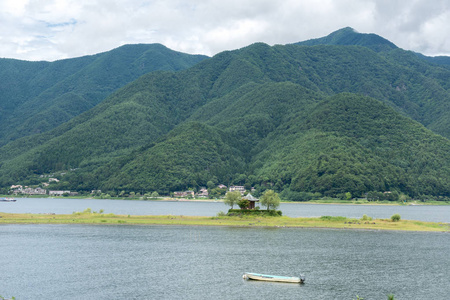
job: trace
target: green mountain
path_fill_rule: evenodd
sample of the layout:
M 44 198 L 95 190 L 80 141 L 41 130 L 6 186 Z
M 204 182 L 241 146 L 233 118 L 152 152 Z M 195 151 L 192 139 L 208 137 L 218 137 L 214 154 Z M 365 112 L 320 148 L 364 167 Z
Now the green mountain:
M 161 140 L 140 149 L 127 156 L 112 160 L 109 164 L 96 170 L 93 175 L 102 179 L 104 190 L 144 190 L 148 191 L 157 190 L 161 193 L 167 194 L 171 191 L 184 189 L 188 186 L 198 187 L 199 184 L 204 185 L 211 179 L 226 178 L 228 174 L 241 173 L 244 162 L 242 151 L 232 146 L 233 143 L 228 136 L 216 128 L 197 122 L 188 122 L 182 124 L 173 130 Z M 89 181 L 83 179 L 79 181 L 85 184 Z
M 417 56 L 429 62 L 434 64 L 446 66 L 450 66 L 450 57 L 446 56 L 436 56 L 432 57 L 423 55 L 419 53 L 416 53 Z
M 114 91 L 142 75 L 152 71 L 163 70 L 175 71 L 188 68 L 207 57 L 198 55 L 190 55 L 173 51 L 159 44 L 126 45 L 110 51 L 96 55 L 50 62 L 30 62 L 8 59 L 0 59 L 0 88 L 2 92 L 0 96 L 0 146 L 21 137 L 48 131 L 95 106 Z
M 420 124 L 401 115 L 391 108 L 373 98 L 344 93 L 329 97 L 317 105 L 308 115 L 292 121 L 270 135 L 271 142 L 265 144 L 254 159 L 253 164 L 260 165 L 258 175 L 268 177 L 273 182 L 281 179 L 283 184 L 289 183 L 290 190 L 299 192 L 307 191 L 333 195 L 350 191 L 353 195 L 360 195 L 368 191 L 383 191 L 398 190 L 410 195 L 429 194 L 447 195 L 450 187 L 447 177 L 450 173 L 450 165 L 448 161 L 450 146 L 449 140 L 432 133 Z M 279 145 L 285 145 L 282 149 Z
M 298 45 L 306 45 L 310 46 L 319 45 L 349 45 L 354 46 L 356 45 L 368 48 L 376 52 L 388 52 L 398 48 L 395 44 L 378 35 L 371 33 L 372 34 L 360 33 L 350 27 L 346 27 L 333 32 L 325 37 L 308 40 L 296 43 Z M 419 58 L 433 64 L 444 66 L 450 66 L 450 57 L 446 56 L 438 56 L 432 57 L 417 53 L 413 53 Z
M 305 45 L 309 46 L 320 45 L 356 45 L 366 47 L 376 52 L 388 51 L 390 50 L 397 49 L 396 45 L 380 36 L 370 33 L 372 34 L 359 33 L 352 28 L 346 27 L 331 33 L 327 36 L 322 38 L 312 39 L 305 41 L 297 43 L 299 45 Z
M 101 189 L 113 194 L 121 190 L 141 192 L 156 190 L 160 193 L 203 186 L 208 182 L 254 186 L 258 193 L 267 188 L 276 189 L 286 197 L 297 200 L 314 193 L 333 196 L 349 192 L 356 197 L 370 191 L 394 191 L 416 197 L 423 195 L 450 197 L 449 85 L 450 71 L 446 67 L 428 63 L 410 52 L 395 48 L 377 53 L 367 47 L 347 45 L 290 45 L 273 47 L 258 43 L 235 51 L 226 51 L 182 71 L 148 73 L 115 92 L 93 108 L 47 132 L 16 140 L 0 148 L 0 182 L 2 186 L 20 182 L 32 184 L 42 182 L 40 174 L 66 173 L 53 188 L 85 190 Z

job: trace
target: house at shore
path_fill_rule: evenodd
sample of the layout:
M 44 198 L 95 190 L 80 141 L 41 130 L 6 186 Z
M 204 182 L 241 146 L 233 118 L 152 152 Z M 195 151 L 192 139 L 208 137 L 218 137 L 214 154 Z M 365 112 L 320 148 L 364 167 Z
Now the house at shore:
M 65 194 L 70 195 L 71 192 L 69 191 L 49 191 L 49 195 L 52 196 L 63 196 Z
M 204 188 L 201 188 L 197 194 L 198 197 L 208 197 L 209 195 L 208 191 L 207 189 L 203 187 Z
M 245 187 L 243 186 L 230 186 L 229 189 L 230 192 L 237 191 L 239 191 L 241 194 L 242 196 L 245 192 Z
M 13 193 L 16 195 L 18 194 L 37 195 L 45 195 L 47 194 L 47 190 L 39 187 L 35 188 L 32 188 L 28 187 L 22 188 L 22 186 L 17 187 L 19 188 L 13 189 Z
M 227 189 L 227 186 L 222 184 L 219 184 L 217 187 L 220 189 Z
M 178 191 L 174 192 L 174 197 L 187 197 L 189 196 L 194 197 L 195 195 L 194 191 L 190 191 L 191 190 L 187 191 Z
M 242 199 L 247 200 L 249 201 L 249 205 L 248 205 L 247 209 L 255 209 L 256 205 L 255 206 L 256 202 L 259 202 L 259 199 L 256 198 L 249 193 L 247 195 L 242 198 Z

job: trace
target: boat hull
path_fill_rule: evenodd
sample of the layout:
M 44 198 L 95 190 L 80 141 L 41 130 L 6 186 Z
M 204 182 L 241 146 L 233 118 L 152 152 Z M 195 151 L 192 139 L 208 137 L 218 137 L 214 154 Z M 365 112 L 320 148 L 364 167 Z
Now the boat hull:
M 294 277 L 282 276 L 270 275 L 254 273 L 245 273 L 243 276 L 244 279 L 251 280 L 267 281 L 274 282 L 296 283 L 303 283 L 305 280 L 304 276 L 300 277 Z
M 0 202 L 16 202 L 16 199 L 12 198 L 0 198 Z

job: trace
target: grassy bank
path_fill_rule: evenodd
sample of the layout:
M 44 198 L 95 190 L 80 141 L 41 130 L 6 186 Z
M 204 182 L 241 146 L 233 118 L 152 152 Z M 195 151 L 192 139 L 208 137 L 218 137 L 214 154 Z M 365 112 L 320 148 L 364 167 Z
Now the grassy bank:
M 404 220 L 393 222 L 389 219 L 378 219 L 369 221 L 362 219 L 352 219 L 341 217 L 301 218 L 279 217 L 237 216 L 230 217 L 228 216 L 206 217 L 190 216 L 155 216 L 121 215 L 86 212 L 78 212 L 71 214 L 22 214 L 0 213 L 0 224 L 103 224 L 156 225 L 180 225 L 203 226 L 230 226 L 253 227 L 272 227 L 317 228 L 357 229 L 376 230 L 426 231 L 446 232 L 450 232 L 450 224 Z

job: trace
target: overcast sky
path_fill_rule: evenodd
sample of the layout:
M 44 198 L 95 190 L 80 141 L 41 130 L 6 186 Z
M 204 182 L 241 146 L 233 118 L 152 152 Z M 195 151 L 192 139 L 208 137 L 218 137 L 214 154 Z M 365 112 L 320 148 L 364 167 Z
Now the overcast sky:
M 160 43 L 172 49 L 193 54 L 205 54 L 211 56 L 222 51 L 240 48 L 255 42 L 264 42 L 270 44 L 286 44 L 324 36 L 338 29 L 349 26 L 362 33 L 375 33 L 389 40 L 401 48 L 429 55 L 450 55 L 450 0 L 259 0 L 51 0 L 0 0 L 0 57 L 30 60 L 53 60 L 76 57 L 107 51 L 125 44 L 140 43 Z

